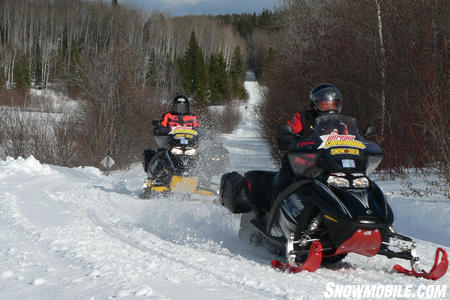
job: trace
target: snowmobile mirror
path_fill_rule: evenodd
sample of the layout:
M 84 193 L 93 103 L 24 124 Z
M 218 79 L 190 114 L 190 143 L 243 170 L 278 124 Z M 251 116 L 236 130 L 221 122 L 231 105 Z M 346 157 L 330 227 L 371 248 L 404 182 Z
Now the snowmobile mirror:
M 368 137 L 375 136 L 378 134 L 378 127 L 376 126 L 369 126 L 366 130 L 364 134 L 364 137 Z
M 160 123 L 159 120 L 153 120 L 152 123 L 153 126 L 156 127 L 160 127 Z

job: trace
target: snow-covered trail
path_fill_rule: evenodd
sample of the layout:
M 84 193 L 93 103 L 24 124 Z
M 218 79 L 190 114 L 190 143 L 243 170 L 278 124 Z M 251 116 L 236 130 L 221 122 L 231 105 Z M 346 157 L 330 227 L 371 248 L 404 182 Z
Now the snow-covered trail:
M 314 273 L 286 274 L 272 270 L 269 266 L 272 255 L 262 249 L 253 248 L 238 239 L 239 216 L 231 215 L 226 209 L 208 201 L 190 201 L 174 198 L 143 201 L 138 198 L 145 176 L 140 165 L 133 166 L 130 170 L 103 176 L 98 169 L 89 167 L 72 169 L 41 164 L 33 158 L 0 161 L 0 299 L 106 299 L 143 297 L 154 299 L 323 299 L 327 282 L 357 284 L 431 284 L 427 281 L 390 273 L 391 267 L 400 260 L 388 260 L 382 257 L 369 258 L 351 254 L 340 264 L 332 268 L 322 268 Z M 273 169 L 267 147 L 258 136 L 255 123 L 247 116 L 233 134 L 225 137 L 224 145 L 230 150 L 232 168 L 242 172 L 252 169 Z M 250 98 L 247 109 L 241 108 L 244 113 L 252 114 L 251 106 L 256 104 L 259 98 L 259 88 L 256 82 L 245 82 Z M 426 264 L 431 266 L 435 244 L 423 242 L 418 249 Z M 443 221 L 448 214 L 448 205 L 441 204 L 439 219 Z M 446 275 L 438 283 L 450 285 L 450 276 Z M 393 184 L 389 186 L 394 194 L 398 192 Z
M 260 136 L 258 132 L 258 122 L 255 116 L 255 110 L 262 96 L 262 91 L 257 81 L 245 81 L 245 87 L 249 94 L 249 98 L 247 104 L 241 105 L 240 109 L 242 117 L 241 123 L 236 128 L 232 134 L 223 134 L 224 144 L 230 152 L 230 161 L 231 169 L 243 173 L 249 170 L 253 170 L 257 169 L 266 170 L 274 169 L 267 143 Z

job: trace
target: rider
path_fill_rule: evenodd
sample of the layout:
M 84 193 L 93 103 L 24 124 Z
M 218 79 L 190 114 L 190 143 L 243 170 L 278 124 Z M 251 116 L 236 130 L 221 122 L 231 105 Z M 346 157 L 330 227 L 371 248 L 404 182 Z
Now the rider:
M 183 95 L 176 95 L 172 102 L 172 107 L 171 111 L 164 114 L 161 118 L 160 124 L 162 127 L 169 128 L 181 125 L 186 127 L 195 128 L 200 126 L 197 121 L 197 116 L 189 111 L 189 101 L 187 97 Z
M 315 119 L 320 116 L 326 114 L 340 113 L 342 106 L 342 96 L 339 90 L 333 85 L 326 83 L 322 83 L 312 89 L 309 96 L 310 100 L 310 107 L 307 111 L 294 113 L 292 119 L 286 123 L 289 127 L 280 125 L 278 128 L 277 139 L 278 146 L 282 150 L 287 150 L 292 141 L 305 139 L 313 135 Z M 254 209 L 259 212 L 270 210 L 273 201 L 277 196 L 281 192 L 295 180 L 295 175 L 290 165 L 286 152 L 282 159 L 280 170 L 276 173 L 274 178 L 265 176 L 263 172 L 256 171 L 247 172 L 243 179 L 245 190 L 243 201 L 248 203 Z M 267 189 L 272 183 L 272 193 L 266 193 Z M 259 189 L 265 192 L 261 195 L 255 195 Z M 261 189 L 252 187 L 256 185 L 260 186 Z M 236 183 L 240 181 L 237 177 Z
M 178 94 L 173 98 L 171 110 L 162 115 L 158 126 L 154 130 L 154 135 L 158 136 L 164 135 L 168 135 L 172 127 L 179 126 L 194 128 L 199 127 L 200 125 L 197 120 L 197 116 L 193 113 L 190 112 L 190 106 L 188 98 L 184 95 Z M 150 149 L 144 150 L 144 171 L 147 172 L 148 165 L 151 159 L 156 152 Z
M 331 84 L 323 83 L 314 87 L 311 91 L 309 96 L 310 104 L 310 108 L 302 113 L 298 112 L 295 112 L 291 120 L 286 123 L 292 128 L 294 134 L 303 138 L 311 136 L 314 130 L 313 126 L 316 118 L 321 115 L 335 113 L 340 113 L 342 108 L 342 96 L 339 90 Z M 280 149 L 286 148 L 291 141 L 294 135 L 283 132 L 279 132 L 277 138 Z
M 313 134 L 315 119 L 319 116 L 326 114 L 340 113 L 342 108 L 342 102 L 343 102 L 341 93 L 334 85 L 327 83 L 321 83 L 313 88 L 309 93 L 310 108 L 302 113 L 298 112 L 295 112 L 291 120 L 286 123 L 292 128 L 293 134 L 282 130 L 279 130 L 277 137 L 278 147 L 283 150 L 286 150 L 289 145 L 295 138 L 305 139 Z M 285 154 L 282 159 L 282 166 L 275 178 L 274 182 L 277 192 L 281 191 L 293 182 L 294 174 L 290 166 L 287 155 Z

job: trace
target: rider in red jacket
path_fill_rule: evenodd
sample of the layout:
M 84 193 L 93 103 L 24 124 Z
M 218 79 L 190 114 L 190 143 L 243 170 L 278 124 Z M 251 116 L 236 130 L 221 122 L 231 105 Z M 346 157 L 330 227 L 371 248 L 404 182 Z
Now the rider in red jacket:
M 197 120 L 197 116 L 189 111 L 189 101 L 187 97 L 182 95 L 178 95 L 173 99 L 172 106 L 172 110 L 164 114 L 161 119 L 160 124 L 163 127 L 168 127 L 170 128 L 176 126 L 183 126 L 193 128 L 199 127 L 200 126 Z
M 171 112 L 164 113 L 160 120 L 160 126 L 155 127 L 154 132 L 153 132 L 155 136 L 166 136 L 170 132 L 172 127 L 178 126 L 182 126 L 192 128 L 201 127 L 197 120 L 197 116 L 189 111 L 189 101 L 187 97 L 183 95 L 176 95 L 173 100 Z M 156 152 L 151 149 L 145 149 L 143 156 L 143 163 L 144 171 L 147 172 L 149 163 L 151 159 Z
M 316 118 L 321 115 L 325 114 L 340 113 L 342 108 L 342 96 L 339 90 L 331 84 L 326 83 L 324 84 L 320 84 L 312 89 L 309 96 L 310 100 L 310 109 L 302 113 L 298 112 L 294 113 L 292 119 L 286 123 L 291 126 L 294 135 L 283 130 L 279 131 L 277 137 L 278 147 L 283 150 L 286 150 L 291 142 L 296 138 L 303 138 L 311 136 L 314 130 L 314 123 Z M 282 160 L 282 166 L 276 177 L 274 183 L 278 186 L 277 190 L 283 190 L 286 186 L 290 184 L 291 180 L 294 176 L 287 157 L 285 154 Z

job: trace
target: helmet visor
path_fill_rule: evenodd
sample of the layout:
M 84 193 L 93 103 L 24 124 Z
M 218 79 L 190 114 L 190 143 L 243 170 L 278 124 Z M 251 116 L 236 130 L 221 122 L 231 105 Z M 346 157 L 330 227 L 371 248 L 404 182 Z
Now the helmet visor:
M 185 102 L 179 102 L 177 103 L 173 103 L 172 108 L 173 112 L 181 114 L 186 113 L 188 112 L 187 105 Z
M 342 100 L 338 98 L 318 98 L 320 99 L 315 99 L 314 102 L 315 106 L 322 112 L 333 111 L 340 113 L 342 108 Z

